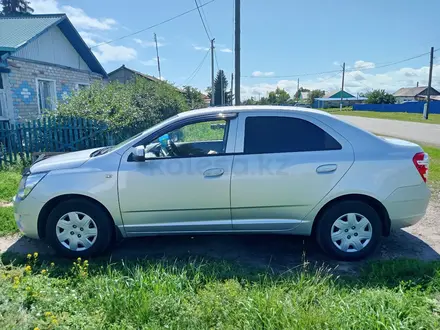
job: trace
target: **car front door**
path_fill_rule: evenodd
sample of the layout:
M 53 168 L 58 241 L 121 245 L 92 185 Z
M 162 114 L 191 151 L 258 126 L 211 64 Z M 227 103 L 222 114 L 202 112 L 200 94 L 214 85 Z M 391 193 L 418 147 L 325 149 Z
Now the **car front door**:
M 143 235 L 154 233 L 176 233 L 232 230 L 230 208 L 230 180 L 233 157 L 232 153 L 234 144 L 237 121 L 234 114 L 224 117 L 194 118 L 189 121 L 175 123 L 159 132 L 154 133 L 140 144 L 145 147 L 146 155 L 145 161 L 132 161 L 131 154 L 133 149 L 127 151 L 122 158 L 118 178 L 120 206 L 125 229 L 129 236 Z
M 354 154 L 350 143 L 329 127 L 310 116 L 294 113 L 283 112 L 276 115 L 272 112 L 262 112 L 256 113 L 246 113 L 240 114 L 237 131 L 237 139 L 231 179 L 231 211 L 234 230 L 257 231 L 293 230 L 325 195 L 331 190 L 347 171 L 354 161 Z

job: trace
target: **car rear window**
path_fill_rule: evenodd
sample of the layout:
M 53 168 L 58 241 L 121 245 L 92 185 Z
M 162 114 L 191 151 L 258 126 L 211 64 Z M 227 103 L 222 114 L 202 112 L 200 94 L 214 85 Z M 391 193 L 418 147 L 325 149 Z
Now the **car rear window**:
M 331 136 L 319 127 L 310 122 L 298 118 L 274 116 L 260 116 L 256 117 L 250 117 L 246 118 L 245 126 L 244 149 L 244 153 L 248 154 L 269 153 L 300 152 L 313 151 L 336 150 L 342 149 L 341 145 Z

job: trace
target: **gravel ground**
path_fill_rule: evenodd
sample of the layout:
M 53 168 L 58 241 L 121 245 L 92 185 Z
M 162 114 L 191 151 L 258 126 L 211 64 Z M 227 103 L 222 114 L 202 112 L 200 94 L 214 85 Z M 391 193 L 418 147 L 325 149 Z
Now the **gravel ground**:
M 210 259 L 234 261 L 246 266 L 261 268 L 267 267 L 277 272 L 284 272 L 301 265 L 305 260 L 315 264 L 325 264 L 331 267 L 337 267 L 340 271 L 349 273 L 355 271 L 363 263 L 359 262 L 351 263 L 331 261 L 320 251 L 313 239 L 302 237 L 278 235 L 202 235 L 198 236 L 166 236 L 129 239 L 123 241 L 116 246 L 106 258 L 113 260 L 123 259 L 149 258 L 153 259 L 162 258 L 173 260 L 177 258 L 198 257 Z M 399 258 L 412 258 L 424 260 L 440 260 L 440 228 L 438 224 L 440 213 L 440 193 L 438 192 L 433 195 L 425 217 L 414 226 L 393 232 L 391 236 L 383 239 L 381 245 L 369 260 L 385 260 Z M 0 252 L 8 252 L 22 254 L 37 252 L 49 258 L 53 257 L 53 251 L 43 242 L 26 238 L 19 235 L 0 238 Z

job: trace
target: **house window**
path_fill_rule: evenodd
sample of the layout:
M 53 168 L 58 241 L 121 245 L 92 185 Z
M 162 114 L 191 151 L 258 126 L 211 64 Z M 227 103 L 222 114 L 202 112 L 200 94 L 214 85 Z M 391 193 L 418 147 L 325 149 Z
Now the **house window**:
M 40 112 L 46 110 L 54 110 L 56 107 L 56 88 L 54 80 L 38 79 L 37 80 L 38 100 L 39 108 Z
M 78 83 L 76 87 L 78 88 L 76 88 L 78 91 L 81 90 L 89 88 L 90 85 L 86 83 Z

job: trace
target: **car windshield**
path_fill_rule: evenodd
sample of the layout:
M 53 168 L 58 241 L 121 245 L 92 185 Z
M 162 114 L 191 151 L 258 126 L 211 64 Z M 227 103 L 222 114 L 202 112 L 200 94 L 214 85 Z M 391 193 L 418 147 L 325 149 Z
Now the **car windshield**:
M 153 126 L 148 129 L 137 134 L 111 147 L 110 147 L 108 151 L 117 149 L 133 141 L 139 137 L 144 134 L 148 134 L 153 131 L 158 129 L 166 125 L 171 121 L 175 119 L 179 115 L 175 115 Z

